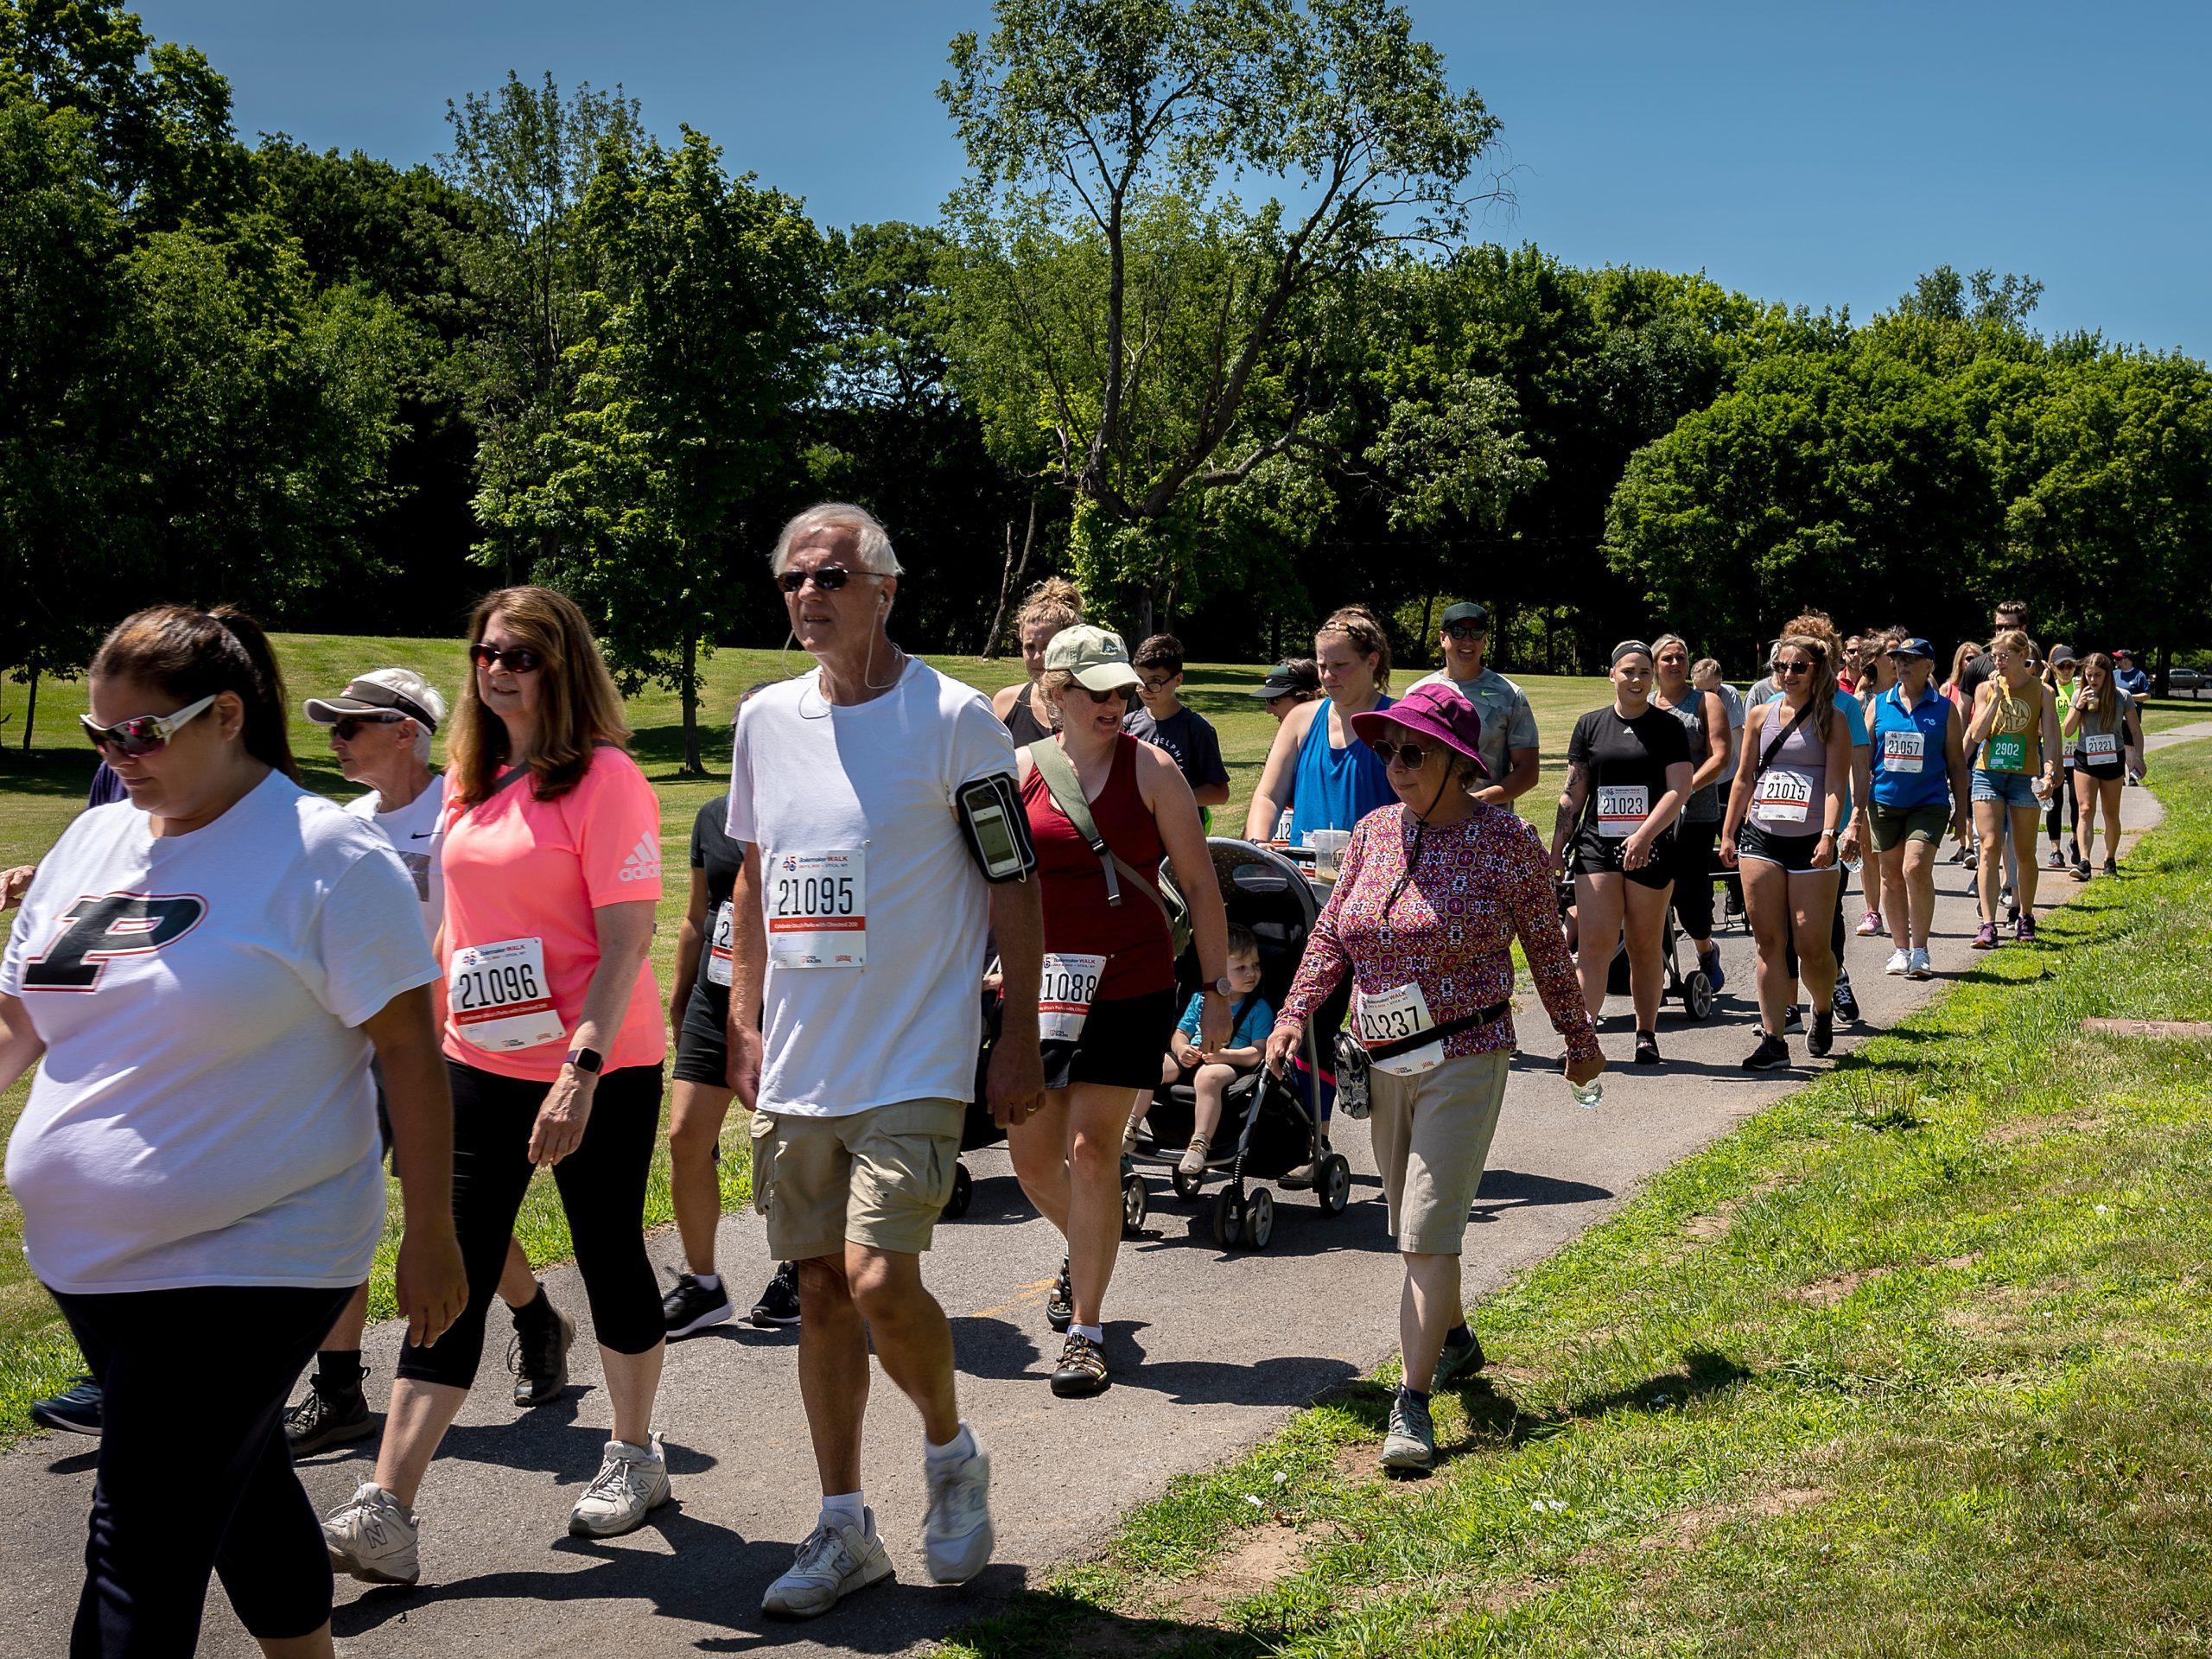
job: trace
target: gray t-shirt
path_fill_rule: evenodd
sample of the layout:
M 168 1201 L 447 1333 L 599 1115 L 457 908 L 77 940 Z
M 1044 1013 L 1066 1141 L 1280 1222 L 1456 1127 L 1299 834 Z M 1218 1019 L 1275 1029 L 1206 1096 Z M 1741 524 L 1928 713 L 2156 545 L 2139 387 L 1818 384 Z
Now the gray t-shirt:
M 1537 726 L 1527 695 L 1511 680 L 1486 667 L 1470 680 L 1458 682 L 1441 671 L 1427 675 L 1414 685 L 1447 684 L 1462 692 L 1482 719 L 1479 750 L 1494 782 L 1502 782 L 1510 769 L 1510 751 L 1516 749 L 1533 749 L 1541 746 Z

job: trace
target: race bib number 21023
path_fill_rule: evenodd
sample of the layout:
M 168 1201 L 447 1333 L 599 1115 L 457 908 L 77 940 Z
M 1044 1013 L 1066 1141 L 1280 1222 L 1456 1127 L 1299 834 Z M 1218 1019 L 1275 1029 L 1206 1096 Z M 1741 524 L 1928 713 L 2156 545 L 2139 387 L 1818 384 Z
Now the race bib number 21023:
M 786 968 L 855 968 L 866 965 L 866 852 L 856 849 L 846 851 L 775 853 L 768 861 L 762 880 L 771 964 Z

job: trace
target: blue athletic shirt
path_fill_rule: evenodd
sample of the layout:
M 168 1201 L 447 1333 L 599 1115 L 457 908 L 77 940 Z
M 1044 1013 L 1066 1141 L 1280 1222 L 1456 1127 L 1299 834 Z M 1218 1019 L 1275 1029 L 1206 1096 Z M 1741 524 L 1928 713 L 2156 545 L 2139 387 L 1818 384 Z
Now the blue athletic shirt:
M 1893 686 L 1876 699 L 1872 731 L 1873 764 L 1872 791 L 1875 803 L 1889 808 L 1909 809 L 1949 804 L 1951 797 L 1946 745 L 1954 706 L 1930 682 L 1922 702 L 1909 710 L 1901 701 L 1901 685 Z M 1916 757 L 1909 753 L 1913 734 L 1918 734 L 1920 753 Z
M 1316 830 L 1351 830 L 1367 813 L 1395 803 L 1397 798 L 1388 784 L 1385 761 L 1367 744 L 1355 738 L 1341 751 L 1332 748 L 1329 737 L 1332 702 L 1325 698 L 1314 705 L 1315 714 L 1300 746 L 1294 777 L 1290 842 L 1305 846 L 1308 832 Z M 1376 709 L 1387 709 L 1395 701 L 1387 696 L 1377 700 Z
M 1230 1041 L 1224 1046 L 1230 1048 L 1263 1047 L 1274 1025 L 1274 1013 L 1264 998 L 1255 995 L 1236 1022 Z M 1192 996 L 1177 1028 L 1192 1043 L 1198 1042 L 1204 993 Z

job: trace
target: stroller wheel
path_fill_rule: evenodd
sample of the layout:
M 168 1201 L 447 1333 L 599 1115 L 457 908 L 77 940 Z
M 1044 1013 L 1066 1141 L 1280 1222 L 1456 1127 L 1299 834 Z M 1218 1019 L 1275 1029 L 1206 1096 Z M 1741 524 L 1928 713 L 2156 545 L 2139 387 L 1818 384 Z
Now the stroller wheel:
M 957 1163 L 952 1192 L 940 1213 L 944 1219 L 958 1219 L 969 1211 L 972 1199 L 972 1178 L 963 1164 Z
M 1323 1213 L 1331 1216 L 1341 1214 L 1349 1205 L 1351 1178 L 1348 1161 L 1342 1154 L 1332 1153 L 1325 1155 L 1317 1173 L 1316 1191 Z
M 1198 1197 L 1202 1190 L 1203 1174 L 1199 1173 L 1185 1173 L 1179 1166 L 1171 1172 L 1171 1182 L 1173 1191 L 1179 1198 L 1188 1202 Z
M 1243 1227 L 1244 1241 L 1255 1250 L 1264 1250 L 1272 1239 L 1275 1212 L 1272 1193 L 1264 1187 L 1252 1192 L 1246 1206 Z
M 1709 978 L 1701 969 L 1685 976 L 1682 984 L 1682 995 L 1685 1009 L 1692 1020 L 1703 1020 L 1711 1012 L 1713 1001 L 1713 993 Z
M 1148 1193 L 1143 1177 L 1133 1171 L 1124 1176 L 1122 1183 L 1122 1235 L 1127 1237 L 1138 1236 L 1148 1213 Z
M 1224 1188 L 1217 1197 L 1212 1211 L 1212 1230 L 1216 1243 L 1220 1249 L 1227 1251 L 1236 1249 L 1242 1240 L 1245 1224 L 1245 1202 L 1235 1187 Z

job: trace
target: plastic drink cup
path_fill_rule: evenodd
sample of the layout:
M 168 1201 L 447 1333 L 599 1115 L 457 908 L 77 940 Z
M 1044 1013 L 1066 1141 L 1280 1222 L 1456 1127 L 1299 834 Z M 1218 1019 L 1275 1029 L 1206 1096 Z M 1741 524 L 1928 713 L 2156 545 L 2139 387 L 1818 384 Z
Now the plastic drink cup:
M 1338 830 L 1318 830 L 1307 832 L 1307 842 L 1315 853 L 1315 878 L 1319 880 L 1332 881 L 1337 878 L 1338 859 L 1351 839 L 1350 832 Z

